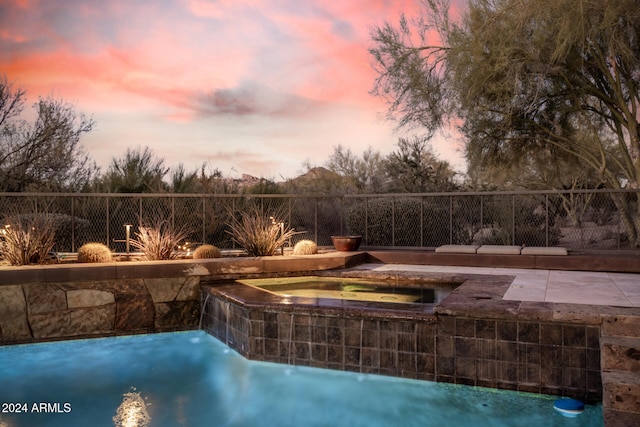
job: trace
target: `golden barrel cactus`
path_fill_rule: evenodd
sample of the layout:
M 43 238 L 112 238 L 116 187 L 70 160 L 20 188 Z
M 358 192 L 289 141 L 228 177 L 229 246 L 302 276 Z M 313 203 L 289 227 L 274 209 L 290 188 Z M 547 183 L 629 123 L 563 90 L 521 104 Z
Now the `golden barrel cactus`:
M 301 240 L 295 244 L 293 251 L 293 255 L 308 255 L 317 254 L 318 252 L 317 244 L 310 240 Z
M 193 259 L 219 258 L 222 255 L 219 249 L 212 245 L 206 244 L 198 247 L 194 250 L 193 255 Z
M 85 244 L 78 249 L 77 256 L 77 261 L 81 263 L 106 263 L 112 261 L 112 254 L 110 249 L 104 244 L 95 242 Z

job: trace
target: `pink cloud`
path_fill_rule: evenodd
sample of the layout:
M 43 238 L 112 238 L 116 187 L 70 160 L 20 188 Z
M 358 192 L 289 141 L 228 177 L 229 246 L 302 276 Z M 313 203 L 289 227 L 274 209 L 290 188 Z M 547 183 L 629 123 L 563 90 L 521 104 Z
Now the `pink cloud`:
M 132 16 L 125 21 L 127 26 L 114 22 L 112 43 L 100 43 L 100 38 L 88 27 L 82 34 L 84 42 L 93 45 L 90 53 L 74 51 L 58 36 L 58 47 L 46 53 L 34 52 L 34 59 L 27 56 L 16 59 L 6 69 L 39 88 L 70 80 L 75 82 L 90 79 L 97 85 L 158 99 L 161 91 L 168 96 L 168 103 L 176 103 L 172 94 L 188 87 L 198 87 L 205 91 L 221 91 L 237 85 L 257 71 L 250 64 L 261 68 L 263 83 L 283 92 L 290 90 L 296 95 L 326 101 L 346 99 L 352 102 L 366 102 L 374 74 L 370 68 L 367 50 L 369 21 L 349 14 L 361 10 L 360 5 L 347 7 L 336 4 L 309 6 L 311 12 L 294 14 L 281 9 L 267 10 L 257 2 L 215 2 L 195 0 L 188 3 L 189 10 L 201 17 L 228 18 L 235 11 L 251 6 L 260 7 L 262 20 L 238 18 L 243 31 L 233 29 L 216 39 L 208 38 L 203 24 L 188 22 L 178 19 L 173 22 L 146 20 L 144 16 L 153 16 L 154 8 L 146 6 L 141 10 L 131 10 L 131 6 L 111 6 L 105 14 L 113 19 L 124 14 Z M 273 44 L 266 37 L 271 23 L 296 42 L 295 51 L 286 46 Z M 378 13 L 382 16 L 390 11 L 385 2 L 361 3 L 370 14 Z M 93 18 L 99 14 L 95 5 L 81 7 L 80 15 Z M 335 29 L 340 25 L 347 30 L 341 32 Z M 233 44 L 239 38 L 243 45 Z M 228 24 L 225 31 L 234 26 Z M 217 35 L 215 28 L 210 33 Z
M 201 0 L 153 2 L 97 1 L 40 2 L 36 1 L 6 2 L 0 1 L 0 40 L 0 70 L 19 85 L 27 88 L 31 96 L 54 94 L 77 104 L 80 111 L 97 115 L 99 132 L 90 141 L 97 146 L 112 141 L 145 145 L 144 135 L 153 135 L 147 144 L 158 144 L 158 139 L 179 140 L 187 135 L 194 144 L 188 148 L 196 152 L 201 146 L 210 151 L 231 143 L 254 147 L 264 144 L 263 134 L 273 144 L 289 145 L 296 148 L 277 150 L 307 157 L 313 151 L 299 141 L 328 141 L 366 145 L 372 138 L 365 130 L 375 121 L 376 113 L 385 110 L 381 101 L 369 95 L 375 76 L 367 49 L 371 46 L 370 29 L 386 20 L 395 23 L 402 11 L 414 17 L 420 4 L 414 1 L 348 0 L 340 2 L 283 0 L 278 1 L 228 0 Z M 237 160 L 256 168 L 278 167 L 284 161 L 271 159 L 266 151 L 263 162 L 236 153 Z M 240 131 L 261 124 L 242 138 Z M 219 133 L 225 136 L 215 139 L 206 136 Z M 163 142 L 164 149 L 169 150 L 171 142 Z M 350 121 L 342 121 L 347 110 Z
M 227 18 L 229 9 L 237 8 L 240 4 L 247 3 L 237 0 L 222 0 L 218 1 L 204 0 L 188 0 L 187 5 L 190 12 L 199 17 L 206 18 L 224 19 Z
M 8 40 L 12 43 L 20 44 L 24 43 L 29 40 L 28 39 L 25 35 L 12 32 L 6 29 L 1 29 L 0 32 L 0 39 Z

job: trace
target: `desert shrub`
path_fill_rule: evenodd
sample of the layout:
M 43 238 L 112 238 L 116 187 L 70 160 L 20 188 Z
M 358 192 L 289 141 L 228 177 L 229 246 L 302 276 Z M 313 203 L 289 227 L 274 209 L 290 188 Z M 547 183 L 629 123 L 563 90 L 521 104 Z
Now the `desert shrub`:
M 345 213 L 345 217 L 347 228 L 347 234 L 360 235 L 365 236 L 366 244 L 370 246 L 438 246 L 449 242 L 449 216 L 448 205 L 443 205 L 440 200 L 428 199 L 424 201 L 419 198 L 400 197 L 395 199 L 385 198 L 373 198 L 365 202 L 358 202 L 348 208 Z M 462 225 L 458 223 L 454 223 L 454 228 Z
M 50 214 L 53 221 L 56 233 L 55 238 L 55 251 L 60 252 L 69 252 L 74 250 L 73 245 L 72 238 L 74 235 L 78 244 L 78 236 L 86 235 L 90 228 L 91 222 L 82 218 L 65 214 L 57 213 Z M 100 238 L 95 238 L 84 242 L 86 242 L 101 240 Z
M 497 245 L 504 244 L 506 238 L 504 234 L 503 230 L 493 227 L 486 227 L 479 230 L 474 234 L 473 239 L 473 243 L 477 245 Z
M 147 260 L 164 260 L 175 259 L 177 256 L 176 248 L 180 242 L 186 239 L 190 232 L 183 227 L 176 229 L 167 221 L 161 221 L 152 226 L 140 226 L 138 232 L 134 233 L 135 239 L 131 240 L 130 245 L 142 252 Z
M 296 234 L 293 228 L 285 228 L 284 223 L 280 218 L 284 218 L 283 211 L 277 211 L 274 215 L 268 216 L 264 214 L 259 208 L 255 207 L 250 207 L 246 210 L 235 215 L 230 214 L 230 220 L 228 224 L 229 230 L 227 231 L 235 242 L 245 249 L 250 256 L 271 256 Z
M 294 245 L 293 252 L 294 255 L 308 255 L 317 254 L 318 252 L 317 244 L 313 241 L 309 240 L 301 240 Z
M 345 222 L 347 226 L 347 234 L 360 235 L 364 237 L 363 243 L 369 246 L 378 246 L 435 247 L 445 244 L 468 244 L 474 242 L 480 244 L 512 244 L 533 246 L 556 245 L 559 241 L 560 231 L 554 222 L 554 215 L 547 215 L 544 199 L 538 200 L 528 197 L 496 196 L 480 198 L 476 196 L 457 196 L 453 198 L 435 195 L 427 197 L 406 196 L 386 197 L 375 197 L 354 203 L 345 210 Z
M 101 243 L 94 242 L 90 242 L 83 245 L 78 249 L 77 254 L 77 261 L 81 263 L 106 263 L 112 261 L 112 254 L 110 249 L 105 245 Z
M 347 228 L 346 234 L 365 236 L 366 244 L 373 246 L 392 246 L 394 238 L 393 233 L 394 203 L 391 199 L 381 198 L 379 199 L 371 199 L 366 202 L 359 202 L 351 206 L 345 213 L 345 217 Z M 407 205 L 413 205 L 410 200 Z M 406 213 L 410 210 L 404 210 Z
M 558 244 L 560 236 L 560 231 L 555 224 L 552 215 L 547 218 L 545 206 L 542 201 L 531 198 L 504 196 L 497 196 L 486 200 L 484 204 L 484 222 L 492 232 L 482 235 L 474 240 L 476 244 L 491 244 L 541 246 L 553 246 Z
M 293 199 L 291 218 L 291 226 L 298 231 L 306 231 L 315 236 L 315 242 L 319 245 L 331 245 L 331 235 L 336 235 L 341 234 L 341 222 L 343 206 L 342 199 L 330 197 L 306 198 L 300 197 Z
M 220 250 L 216 247 L 212 245 L 205 244 L 198 247 L 194 250 L 193 255 L 193 259 L 219 258 L 221 254 Z
M 547 236 L 546 231 L 546 227 L 543 225 L 528 225 L 524 224 L 517 228 L 515 234 L 515 243 L 519 245 L 536 246 L 557 246 L 560 241 L 561 233 L 559 229 L 555 227 L 550 227 Z
M 4 226 L 0 233 L 0 255 L 12 265 L 24 265 L 32 263 L 43 263 L 48 257 L 55 243 L 55 223 L 51 216 L 47 214 L 30 214 L 28 215 L 6 215 L 4 219 Z

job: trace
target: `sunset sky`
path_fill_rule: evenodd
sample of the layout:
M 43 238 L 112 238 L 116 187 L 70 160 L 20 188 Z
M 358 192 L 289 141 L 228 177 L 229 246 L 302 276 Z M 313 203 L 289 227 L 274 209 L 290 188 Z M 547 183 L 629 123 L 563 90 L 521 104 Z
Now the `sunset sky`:
M 105 171 L 112 158 L 122 156 L 128 147 L 148 146 L 171 167 L 183 162 L 189 171 L 206 162 L 210 171 L 217 168 L 227 177 L 245 173 L 278 181 L 304 173 L 303 163 L 322 166 L 339 143 L 359 155 L 370 146 L 385 155 L 393 151 L 400 133 L 394 132 L 395 124 L 382 119 L 386 108 L 381 99 L 369 95 L 375 78 L 369 53 L 371 28 L 387 21 L 396 23 L 401 12 L 414 17 L 420 5 L 418 0 L 114 0 L 0 0 L 0 70 L 14 85 L 28 90 L 29 106 L 40 96 L 60 97 L 96 120 L 96 129 L 82 139 L 85 149 Z M 432 142 L 437 153 L 459 170 L 465 167 L 453 139 L 438 138 Z

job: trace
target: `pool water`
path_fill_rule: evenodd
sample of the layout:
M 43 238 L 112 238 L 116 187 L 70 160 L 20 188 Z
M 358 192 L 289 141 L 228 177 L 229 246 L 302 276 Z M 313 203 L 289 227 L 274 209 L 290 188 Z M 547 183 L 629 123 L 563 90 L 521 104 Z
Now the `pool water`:
M 458 285 L 447 283 L 420 283 L 405 284 L 380 280 L 355 278 L 306 276 L 294 277 L 250 279 L 241 279 L 237 282 L 264 290 L 285 297 L 323 298 L 362 301 L 377 302 L 432 304 L 436 304 L 443 300 Z
M 566 418 L 552 409 L 555 397 L 534 395 L 388 377 L 248 361 L 203 331 L 180 332 L 0 347 L 0 427 L 69 426 L 156 426 L 160 427 L 199 426 L 419 426 L 423 427 L 448 425 L 481 427 L 518 426 L 603 426 L 601 406 L 587 406 L 584 413 L 576 418 Z

